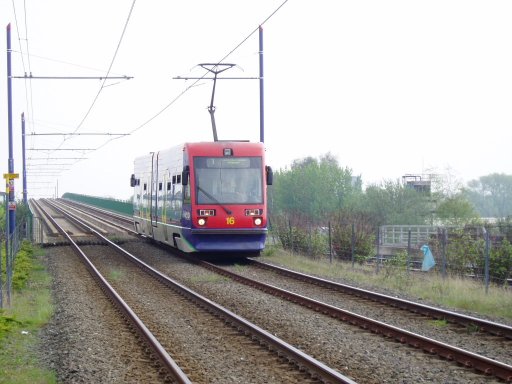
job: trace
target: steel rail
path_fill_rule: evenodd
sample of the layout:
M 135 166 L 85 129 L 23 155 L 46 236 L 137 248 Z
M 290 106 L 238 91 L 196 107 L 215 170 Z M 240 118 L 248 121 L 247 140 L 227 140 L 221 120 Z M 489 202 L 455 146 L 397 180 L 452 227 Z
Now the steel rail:
M 467 326 L 475 326 L 479 329 L 495 335 L 504 337 L 508 339 L 512 339 L 512 327 L 506 325 L 474 317 L 465 315 L 415 302 L 378 293 L 344 284 L 331 281 L 291 270 L 252 259 L 246 259 L 252 264 L 265 269 L 299 280 L 304 281 L 348 294 L 354 295 L 365 299 L 386 304 L 415 313 L 421 314 L 436 319 L 443 319 L 450 322 Z
M 236 274 L 206 261 L 192 258 L 196 262 L 215 272 L 247 285 L 304 306 L 327 315 L 358 326 L 362 328 L 409 345 L 415 348 L 420 348 L 431 354 L 436 354 L 448 360 L 452 360 L 465 366 L 476 370 L 486 375 L 492 375 L 508 382 L 512 382 L 512 366 L 488 358 L 436 340 L 422 336 L 376 320 L 363 316 L 354 313 L 289 291 Z
M 165 285 L 181 295 L 214 315 L 224 319 L 229 324 L 240 332 L 246 334 L 250 334 L 253 339 L 257 339 L 259 343 L 266 346 L 280 356 L 285 356 L 290 362 L 295 364 L 300 370 L 305 369 L 310 373 L 312 377 L 320 380 L 325 383 L 333 383 L 356 384 L 356 382 L 331 368 L 261 328 L 181 284 L 178 282 L 164 275 L 108 239 L 93 228 L 83 222 L 77 217 L 69 213 L 64 211 L 53 203 L 49 203 L 71 220 L 82 226 L 99 237 L 117 250 L 147 273 L 152 276 Z
M 110 225 L 118 228 L 138 237 L 139 235 L 136 231 L 131 228 L 128 228 L 118 223 L 110 221 L 105 220 L 105 218 L 99 218 L 98 216 L 94 216 L 91 212 L 100 212 L 100 214 L 116 220 L 121 220 L 128 223 L 127 218 L 121 215 L 118 215 L 111 212 L 94 207 L 79 203 L 71 202 L 73 201 L 62 199 L 57 200 L 59 201 L 54 201 L 54 203 L 62 207 L 68 208 L 86 215 L 97 220 L 101 220 L 106 223 Z
M 94 266 L 86 255 L 74 241 L 70 235 L 56 222 L 52 216 L 48 214 L 47 216 L 52 223 L 66 239 L 85 264 L 86 267 L 105 293 L 130 322 L 158 357 L 161 363 L 178 383 L 183 384 L 190 384 L 192 383 L 181 369 L 169 355 L 156 338 L 139 318 Z M 46 201 L 49 205 L 63 213 L 61 209 Z M 44 210 L 38 203 L 40 209 Z
M 37 212 L 32 212 L 33 214 L 35 213 L 39 214 L 39 216 L 40 220 L 41 219 L 43 227 L 45 228 L 48 235 L 53 237 L 58 235 L 58 234 L 55 228 L 51 228 L 51 227 L 48 222 L 49 220 L 47 212 L 41 209 L 41 207 L 38 202 L 34 199 L 30 199 L 29 202 L 29 207 L 33 207 L 33 210 Z M 34 216 L 34 217 L 38 217 L 38 216 Z
M 105 215 L 133 225 L 133 217 L 124 215 L 111 211 L 104 209 L 91 205 L 69 199 L 64 198 L 60 198 L 56 200 L 61 203 L 66 204 L 70 206 L 82 207 L 82 209 L 87 209 L 92 211 L 99 212 Z

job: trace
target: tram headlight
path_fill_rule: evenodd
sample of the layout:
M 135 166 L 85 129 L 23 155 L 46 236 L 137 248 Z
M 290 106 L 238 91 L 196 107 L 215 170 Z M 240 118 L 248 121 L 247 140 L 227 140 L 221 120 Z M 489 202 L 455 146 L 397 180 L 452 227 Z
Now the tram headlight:
M 260 226 L 262 223 L 262 219 L 258 217 L 259 218 L 255 218 L 254 220 L 254 224 L 257 226 Z
M 198 221 L 198 225 L 200 226 L 204 226 L 206 223 L 206 219 L 204 218 L 199 218 Z

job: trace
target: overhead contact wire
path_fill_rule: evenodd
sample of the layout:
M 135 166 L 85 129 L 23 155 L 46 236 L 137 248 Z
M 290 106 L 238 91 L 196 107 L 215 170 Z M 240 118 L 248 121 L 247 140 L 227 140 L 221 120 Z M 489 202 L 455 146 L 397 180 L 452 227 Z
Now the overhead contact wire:
M 163 113 L 166 110 L 182 97 L 189 89 L 193 87 L 209 73 L 209 71 L 205 71 L 205 72 L 199 79 L 195 80 L 192 84 L 187 87 L 179 94 L 172 100 L 162 109 L 153 116 L 137 127 L 128 133 L 131 134 L 139 130 L 148 124 Z M 263 25 L 271 19 L 289 0 L 286 0 L 278 7 L 256 28 L 227 54 L 220 60 L 217 62 L 220 64 L 238 49 L 242 45 L 253 35 L 259 30 L 259 26 Z M 106 143 L 97 149 L 102 147 L 108 143 Z

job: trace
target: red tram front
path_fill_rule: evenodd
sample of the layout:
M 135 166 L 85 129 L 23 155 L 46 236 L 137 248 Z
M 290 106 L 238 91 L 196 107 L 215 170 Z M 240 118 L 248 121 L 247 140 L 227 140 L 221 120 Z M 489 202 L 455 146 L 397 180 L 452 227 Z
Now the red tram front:
M 218 142 L 186 143 L 181 146 L 135 160 L 135 173 L 132 177 L 132 185 L 135 184 L 134 209 L 135 227 L 139 232 L 176 247 L 186 252 L 220 252 L 257 254 L 264 248 L 267 231 L 267 185 L 272 184 L 272 170 L 265 165 L 264 146 L 260 143 L 216 141 Z

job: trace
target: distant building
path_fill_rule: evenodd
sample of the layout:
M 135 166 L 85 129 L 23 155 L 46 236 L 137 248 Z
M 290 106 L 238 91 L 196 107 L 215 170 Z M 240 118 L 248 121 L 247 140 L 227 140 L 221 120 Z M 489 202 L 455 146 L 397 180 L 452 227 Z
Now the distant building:
M 427 194 L 431 194 L 431 180 L 430 175 L 405 174 L 407 175 L 402 176 L 403 184 L 407 187 L 411 188 L 419 192 Z

